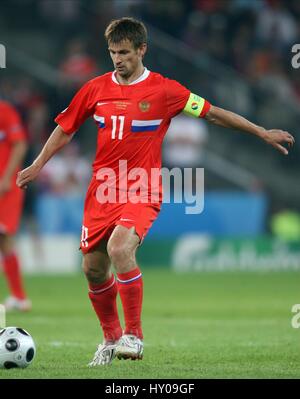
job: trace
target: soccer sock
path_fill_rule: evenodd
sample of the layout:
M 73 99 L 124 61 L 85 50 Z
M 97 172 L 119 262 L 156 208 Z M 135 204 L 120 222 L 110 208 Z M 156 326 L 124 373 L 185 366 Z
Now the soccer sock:
M 129 272 L 123 273 L 117 273 L 118 288 L 123 306 L 125 323 L 125 328 L 124 333 L 134 335 L 142 339 L 143 337 L 141 322 L 142 303 L 143 297 L 143 284 L 142 275 L 139 267 L 137 267 Z
M 3 266 L 3 270 L 6 277 L 9 288 L 11 295 L 18 299 L 22 300 L 26 298 L 26 294 L 24 290 L 23 285 L 21 271 L 19 261 L 17 255 L 13 252 L 10 253 L 2 257 Z
M 122 335 L 122 330 L 119 319 L 116 299 L 118 290 L 114 275 L 112 275 L 111 278 L 104 283 L 96 285 L 89 283 L 89 297 L 100 322 L 102 328 L 105 341 L 117 341 Z

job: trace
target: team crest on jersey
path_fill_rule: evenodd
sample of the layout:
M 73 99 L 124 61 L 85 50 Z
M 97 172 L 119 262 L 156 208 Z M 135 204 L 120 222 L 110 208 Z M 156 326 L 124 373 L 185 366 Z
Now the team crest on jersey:
M 140 102 L 139 103 L 139 107 L 142 112 L 146 112 L 149 111 L 150 107 L 150 103 L 147 101 L 142 101 Z

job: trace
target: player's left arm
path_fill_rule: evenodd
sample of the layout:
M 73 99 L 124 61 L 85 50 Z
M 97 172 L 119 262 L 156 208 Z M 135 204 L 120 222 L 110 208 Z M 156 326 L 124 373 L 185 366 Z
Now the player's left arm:
M 284 144 L 287 144 L 289 148 L 292 147 L 295 142 L 294 138 L 289 132 L 278 129 L 274 129 L 268 130 L 251 122 L 245 118 L 239 115 L 221 108 L 211 105 L 208 111 L 203 117 L 208 121 L 212 123 L 223 127 L 235 129 L 256 135 L 267 143 L 271 145 L 285 155 L 288 155 L 288 150 L 284 146 Z
M 0 179 L 0 196 L 10 190 L 13 183 L 13 179 L 12 179 L 16 172 L 18 168 L 22 163 L 24 159 L 27 149 L 27 144 L 25 140 L 18 140 L 11 143 L 12 147 L 9 159 L 4 173 Z

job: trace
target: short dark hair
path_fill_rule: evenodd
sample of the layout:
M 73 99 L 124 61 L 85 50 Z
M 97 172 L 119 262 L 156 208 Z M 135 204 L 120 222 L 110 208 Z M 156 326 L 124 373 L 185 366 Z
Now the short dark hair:
M 123 17 L 123 18 L 111 21 L 107 27 L 104 36 L 108 43 L 112 43 L 116 44 L 126 40 L 129 40 L 133 45 L 135 49 L 139 48 L 143 43 L 147 43 L 147 31 L 145 25 L 141 22 L 133 18 L 129 17 Z

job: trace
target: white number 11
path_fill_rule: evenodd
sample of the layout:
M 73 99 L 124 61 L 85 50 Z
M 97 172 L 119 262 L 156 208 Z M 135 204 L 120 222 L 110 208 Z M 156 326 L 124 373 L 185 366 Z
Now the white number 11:
M 118 139 L 121 140 L 123 135 L 124 122 L 125 116 L 117 116 L 113 115 L 111 116 L 112 122 L 112 139 L 115 139 L 116 137 L 117 123 L 117 119 L 119 119 L 120 123 L 119 128 Z

